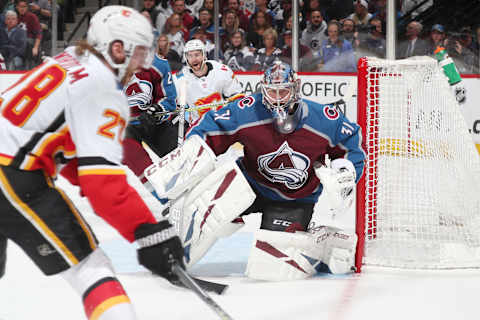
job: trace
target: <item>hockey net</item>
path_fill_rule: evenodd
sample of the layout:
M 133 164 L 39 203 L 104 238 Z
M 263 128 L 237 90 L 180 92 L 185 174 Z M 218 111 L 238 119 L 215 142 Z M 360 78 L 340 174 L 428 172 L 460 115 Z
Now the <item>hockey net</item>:
M 363 58 L 359 61 L 358 82 L 358 122 L 361 126 L 367 153 L 365 173 L 357 188 L 357 233 L 359 237 L 356 261 L 356 267 L 359 272 L 362 264 L 414 269 L 480 268 L 480 160 L 460 109 L 449 87 L 448 81 L 435 60 L 428 57 L 391 61 L 372 58 Z

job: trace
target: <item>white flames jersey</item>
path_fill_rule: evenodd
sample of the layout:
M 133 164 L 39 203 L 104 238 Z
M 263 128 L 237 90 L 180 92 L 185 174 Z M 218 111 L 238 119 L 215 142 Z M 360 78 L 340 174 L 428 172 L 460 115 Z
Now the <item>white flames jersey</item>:
M 232 101 L 243 96 L 241 85 L 231 69 L 227 66 L 214 60 L 206 60 L 208 70 L 207 74 L 200 78 L 194 75 L 188 66 L 183 67 L 182 70 L 175 75 L 174 79 L 177 91 L 177 98 L 180 103 L 183 94 L 186 92 L 186 103 L 187 107 L 192 107 L 216 103 L 224 101 Z M 204 109 L 187 113 L 186 120 L 191 123 L 195 121 L 210 109 Z
M 111 70 L 106 67 L 98 58 L 88 52 L 81 56 L 77 56 L 73 47 L 52 58 L 48 59 L 38 67 L 28 72 L 18 81 L 0 95 L 0 165 L 9 165 L 25 170 L 43 169 L 53 177 L 57 171 L 57 165 L 73 158 L 83 159 L 90 164 L 89 169 L 102 174 L 102 170 L 111 171 L 111 167 L 121 163 L 122 155 L 122 141 L 129 114 L 127 99 L 122 93 L 122 89 Z

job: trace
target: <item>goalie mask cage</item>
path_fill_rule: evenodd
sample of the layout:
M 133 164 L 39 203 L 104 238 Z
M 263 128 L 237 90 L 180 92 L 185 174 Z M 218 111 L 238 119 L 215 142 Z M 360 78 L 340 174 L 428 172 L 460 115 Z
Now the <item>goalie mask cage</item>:
M 434 59 L 429 57 L 392 61 L 368 57 L 360 59 L 358 66 L 358 122 L 361 127 L 367 154 L 365 172 L 357 188 L 357 234 L 359 238 L 357 247 L 356 266 L 358 273 L 363 264 L 413 269 L 480 268 L 480 159 L 461 112 L 442 70 Z

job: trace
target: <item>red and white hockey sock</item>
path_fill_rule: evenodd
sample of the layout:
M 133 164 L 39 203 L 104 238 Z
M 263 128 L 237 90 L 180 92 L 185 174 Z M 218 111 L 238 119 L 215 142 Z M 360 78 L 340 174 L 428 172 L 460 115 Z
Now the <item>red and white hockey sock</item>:
M 61 274 L 82 298 L 84 308 L 86 315 L 89 320 L 137 320 L 132 304 L 120 282 L 115 277 L 113 269 L 108 258 L 100 248 L 98 248 L 78 264 L 63 272 Z
M 113 277 L 108 277 L 99 280 L 91 286 L 87 290 L 83 295 L 83 302 L 86 315 L 89 320 L 129 319 L 135 319 L 134 313 L 129 299 L 119 281 Z

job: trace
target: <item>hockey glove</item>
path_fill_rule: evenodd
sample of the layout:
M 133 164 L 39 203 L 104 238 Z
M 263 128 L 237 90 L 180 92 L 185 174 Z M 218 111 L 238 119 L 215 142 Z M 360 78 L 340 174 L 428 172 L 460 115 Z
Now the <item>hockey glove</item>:
M 343 159 L 338 159 L 331 161 L 326 157 L 325 166 L 315 169 L 316 174 L 323 186 L 323 193 L 326 195 L 332 210 L 336 213 L 343 213 L 351 206 L 353 202 L 356 173 L 354 166 L 349 160 Z
M 177 277 L 172 271 L 173 264 L 177 261 L 185 269 L 183 260 L 184 252 L 180 239 L 177 235 L 174 227 L 166 219 L 155 224 L 141 224 L 135 231 L 135 238 L 139 246 L 137 253 L 139 263 L 149 270 L 153 273 L 163 277 L 170 281 L 178 281 Z
M 169 115 L 164 113 L 167 111 L 160 105 L 156 104 L 153 104 L 146 108 L 145 108 L 143 114 L 142 112 L 143 117 L 142 117 L 145 122 L 150 126 L 157 125 L 163 122 L 167 119 Z

